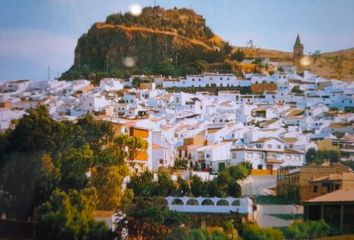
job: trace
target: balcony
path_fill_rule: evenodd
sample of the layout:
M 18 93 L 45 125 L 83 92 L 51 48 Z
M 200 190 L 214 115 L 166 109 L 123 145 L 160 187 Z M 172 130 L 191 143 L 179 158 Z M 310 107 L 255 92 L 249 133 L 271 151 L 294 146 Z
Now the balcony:
M 267 164 L 281 164 L 285 161 L 282 160 L 278 160 L 273 158 L 267 158 L 266 161 Z

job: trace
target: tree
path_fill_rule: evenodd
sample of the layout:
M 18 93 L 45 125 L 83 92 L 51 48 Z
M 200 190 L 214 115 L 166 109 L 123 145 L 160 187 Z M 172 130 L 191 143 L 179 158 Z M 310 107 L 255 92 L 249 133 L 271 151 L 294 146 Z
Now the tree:
M 127 186 L 127 188 L 132 189 L 134 193 L 135 196 L 150 197 L 155 195 L 156 193 L 156 184 L 153 180 L 153 175 L 150 171 L 145 171 L 139 175 L 135 175 L 131 177 L 130 181 Z
M 79 119 L 77 124 L 81 127 L 84 132 L 84 135 L 85 143 L 89 144 L 91 148 L 95 153 L 99 153 L 101 150 L 103 145 L 105 145 L 112 141 L 114 136 L 113 128 L 112 123 L 111 123 L 107 121 L 95 120 L 92 115 L 87 114 L 83 118 Z
M 38 209 L 36 217 L 35 234 L 37 239 L 41 240 L 50 239 L 56 240 L 93 239 L 112 239 L 111 234 L 105 224 L 95 222 L 93 216 L 93 210 L 95 206 L 95 195 L 89 188 L 79 192 L 71 189 L 68 193 L 56 189 L 47 202 L 43 203 Z
M 250 173 L 251 169 L 250 163 L 242 163 L 237 165 L 229 167 L 227 170 L 228 171 L 230 176 L 235 180 L 242 180 L 248 177 Z
M 174 164 L 174 167 L 178 169 L 187 169 L 188 167 L 188 161 L 186 160 L 176 160 Z
M 307 165 L 308 164 L 314 162 L 315 162 L 315 161 L 317 157 L 317 152 L 315 148 L 310 148 L 306 153 L 305 157 Z
M 36 206 L 43 203 L 44 202 L 49 198 L 54 189 L 58 187 L 60 183 L 61 176 L 60 169 L 54 165 L 54 162 L 52 158 L 49 154 L 43 154 L 41 158 L 41 162 L 39 179 L 36 185 L 37 185 L 36 190 Z
M 340 160 L 340 157 L 338 152 L 337 151 L 329 150 L 321 150 L 317 151 L 316 149 L 312 148 L 310 148 L 306 153 L 305 157 L 306 159 L 306 163 L 308 164 L 312 163 L 316 164 L 320 164 L 324 162 L 324 161 L 337 162 Z
M 179 176 L 178 175 L 177 182 L 178 185 L 177 190 L 177 194 L 180 196 L 186 196 L 190 195 L 191 191 L 191 189 L 187 181 L 182 178 Z
M 106 165 L 119 165 L 123 164 L 125 160 L 130 159 L 135 159 L 139 152 L 147 149 L 148 144 L 146 140 L 132 136 L 128 136 L 123 134 L 119 134 L 121 135 L 116 136 L 112 142 L 106 146 L 106 147 L 98 160 L 99 164 Z
M 158 187 L 156 188 L 157 192 L 157 195 L 160 196 L 166 196 L 175 195 L 176 193 L 176 189 L 170 175 L 167 172 L 163 171 L 160 170 L 158 173 L 158 183 L 157 181 Z
M 162 197 L 147 198 L 145 197 L 135 197 L 131 205 L 127 210 L 127 215 L 129 219 L 129 231 L 130 235 L 135 236 L 147 236 L 151 239 L 155 239 L 159 235 L 161 239 L 162 229 L 169 227 L 175 227 L 180 225 L 184 220 L 183 215 L 173 212 L 169 211 L 165 199 Z
M 228 194 L 228 196 L 235 197 L 240 197 L 241 195 L 241 187 L 237 182 L 236 180 L 232 180 L 228 185 L 228 190 L 227 188 Z
M 26 114 L 19 120 L 15 128 L 11 133 L 8 138 L 9 143 L 8 150 L 13 152 L 44 151 L 50 151 L 56 147 L 61 143 L 57 141 L 57 134 L 60 124 L 53 120 L 50 115 L 47 108 L 42 105 L 38 107 L 33 109 L 27 110 Z
M 294 86 L 291 90 L 292 93 L 301 94 L 304 92 L 300 89 L 300 87 L 296 85 L 297 86 Z
M 33 216 L 33 212 L 37 197 L 37 189 L 41 179 L 41 154 L 37 153 L 22 153 L 24 154 L 15 153 L 8 157 L 7 163 L 4 167 L 0 169 L 0 190 L 5 197 L 0 199 L 0 203 L 4 206 L 3 210 L 9 218 L 25 219 Z
M 195 175 L 191 177 L 191 191 L 193 195 L 193 196 L 197 197 L 201 196 L 205 196 L 207 191 L 206 190 L 205 184 L 202 182 L 201 178 Z
M 278 66 L 280 67 L 277 67 L 277 70 L 282 73 L 284 72 L 284 68 L 282 66 Z
M 238 62 L 242 62 L 244 60 L 245 56 L 245 54 L 242 50 L 238 49 L 237 50 L 232 56 L 232 59 L 237 61 Z
M 112 210 L 116 209 L 121 203 L 124 193 L 122 187 L 123 182 L 124 178 L 128 175 L 129 170 L 125 164 L 120 166 L 98 167 L 91 169 L 90 185 L 96 189 L 98 198 L 97 208 L 101 210 Z
M 132 80 L 132 84 L 134 88 L 139 88 L 141 83 L 142 83 L 142 79 L 137 77 L 136 77 Z
M 165 76 L 175 76 L 176 74 L 175 68 L 174 67 L 170 62 L 166 61 L 161 61 L 163 62 L 160 62 L 155 65 L 155 69 L 154 72 L 160 74 L 161 74 Z
M 220 185 L 215 179 L 211 181 L 210 181 L 204 184 L 207 186 L 207 192 L 209 197 L 225 197 L 226 195 L 225 191 L 223 190 L 229 185 Z
M 82 189 L 86 186 L 87 182 L 87 173 L 89 169 L 93 163 L 93 152 L 88 144 L 85 144 L 82 148 L 78 149 L 73 148 L 64 153 L 58 158 L 58 164 L 61 169 L 61 180 L 60 184 L 62 188 L 67 190 L 70 189 Z

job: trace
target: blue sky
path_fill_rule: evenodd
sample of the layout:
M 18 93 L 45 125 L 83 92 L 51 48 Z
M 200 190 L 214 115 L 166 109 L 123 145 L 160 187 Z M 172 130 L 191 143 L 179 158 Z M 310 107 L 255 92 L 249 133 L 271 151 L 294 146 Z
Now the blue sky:
M 348 0 L 156 0 L 157 4 L 167 8 L 175 7 L 191 7 L 198 13 L 202 14 L 213 31 L 232 44 L 240 46 L 245 46 L 247 40 L 252 39 L 256 47 L 276 49 L 291 51 L 297 33 L 299 33 L 305 46 L 305 52 L 312 52 L 316 50 L 330 51 L 354 47 L 354 0 Z M 74 50 L 78 39 L 95 21 L 104 21 L 107 15 L 116 12 L 128 11 L 130 5 L 137 2 L 143 6 L 153 5 L 154 0 L 138 0 L 134 1 L 122 0 L 0 0 L 0 80 L 23 79 L 47 79 L 47 65 L 51 66 L 52 77 L 68 69 L 73 64 Z

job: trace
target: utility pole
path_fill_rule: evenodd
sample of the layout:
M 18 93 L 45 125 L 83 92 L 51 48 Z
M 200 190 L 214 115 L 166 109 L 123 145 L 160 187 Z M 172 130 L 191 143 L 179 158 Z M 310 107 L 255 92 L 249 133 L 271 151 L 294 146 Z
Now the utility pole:
M 48 67 L 48 80 L 50 80 L 51 74 L 50 64 Z

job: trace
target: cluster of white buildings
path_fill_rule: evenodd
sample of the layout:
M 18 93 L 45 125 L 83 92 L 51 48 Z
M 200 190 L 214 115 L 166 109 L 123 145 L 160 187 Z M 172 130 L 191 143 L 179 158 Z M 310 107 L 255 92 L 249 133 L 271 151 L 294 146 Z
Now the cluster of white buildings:
M 47 106 L 53 118 L 59 120 L 73 120 L 87 113 L 94 113 L 98 119 L 110 121 L 114 124 L 117 133 L 141 137 L 148 141 L 148 150 L 136 154 L 133 160 L 135 168 L 148 168 L 155 171 L 160 167 L 171 167 L 177 164 L 183 164 L 190 168 L 214 172 L 242 162 L 250 162 L 255 170 L 272 172 L 282 166 L 300 166 L 304 164 L 306 151 L 311 147 L 321 149 L 321 141 L 329 141 L 337 146 L 345 160 L 354 160 L 354 113 L 350 113 L 354 108 L 354 83 L 323 79 L 306 72 L 303 77 L 293 73 L 276 73 L 271 76 L 265 76 L 257 74 L 248 74 L 245 79 L 239 79 L 233 74 L 206 73 L 199 75 L 189 75 L 184 78 L 175 79 L 158 77 L 141 84 L 139 89 L 132 88 L 132 79 L 125 81 L 117 79 L 103 79 L 97 87 L 92 86 L 88 80 L 64 81 L 16 81 L 0 83 L 0 131 L 12 127 L 12 120 L 20 118 L 26 110 L 42 104 Z M 185 93 L 167 92 L 168 88 L 205 87 L 244 87 L 260 83 L 276 83 L 276 91 L 260 94 L 242 94 L 237 91 L 220 91 L 216 96 L 207 92 Z

